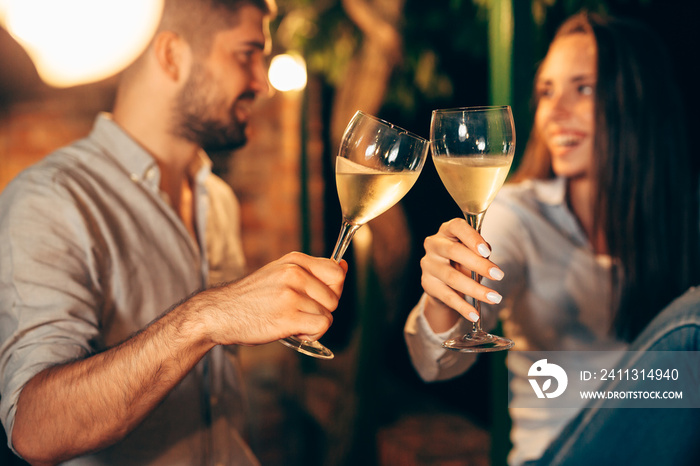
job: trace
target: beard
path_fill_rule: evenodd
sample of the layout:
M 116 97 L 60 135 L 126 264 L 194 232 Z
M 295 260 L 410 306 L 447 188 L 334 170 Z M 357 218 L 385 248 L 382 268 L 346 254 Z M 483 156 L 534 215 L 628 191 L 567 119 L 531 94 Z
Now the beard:
M 239 121 L 233 110 L 233 105 L 223 111 L 216 111 L 227 106 L 223 93 L 218 91 L 216 84 L 208 71 L 197 62 L 193 67 L 191 74 L 177 98 L 174 110 L 174 134 L 196 144 L 208 153 L 217 152 L 228 152 L 243 146 L 248 141 L 245 133 L 246 123 Z M 255 98 L 254 92 L 243 93 L 239 98 Z M 226 114 L 226 118 L 216 117 L 215 114 Z

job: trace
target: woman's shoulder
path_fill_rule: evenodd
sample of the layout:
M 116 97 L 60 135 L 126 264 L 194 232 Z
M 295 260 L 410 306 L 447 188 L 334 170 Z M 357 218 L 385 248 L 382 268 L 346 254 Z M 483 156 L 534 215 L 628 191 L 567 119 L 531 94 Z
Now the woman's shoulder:
M 500 203 L 514 205 L 535 207 L 539 209 L 542 205 L 557 206 L 562 205 L 565 200 L 565 185 L 563 179 L 553 179 L 542 180 L 530 179 L 515 183 L 507 183 L 499 192 L 494 201 Z
M 563 203 L 566 190 L 564 180 L 559 178 L 554 178 L 543 180 L 535 180 L 533 179 L 520 181 L 516 183 L 506 183 L 501 189 L 496 197 L 496 199 L 502 202 L 530 202 L 542 204 L 553 204 L 557 205 Z
M 499 217 L 502 223 L 512 226 L 519 224 L 524 228 L 529 229 L 544 222 L 548 224 L 552 222 L 552 218 L 557 217 L 557 212 L 566 206 L 565 199 L 565 186 L 563 180 L 555 179 L 551 180 L 527 180 L 516 183 L 509 183 L 503 186 L 489 209 L 489 217 Z

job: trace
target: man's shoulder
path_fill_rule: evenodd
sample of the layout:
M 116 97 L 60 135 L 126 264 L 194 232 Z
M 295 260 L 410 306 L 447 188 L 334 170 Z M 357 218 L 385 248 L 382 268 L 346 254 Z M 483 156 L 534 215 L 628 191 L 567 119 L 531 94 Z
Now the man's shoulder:
M 233 195 L 233 191 L 229 183 L 227 182 L 219 176 L 211 172 L 206 178 L 205 183 L 209 190 L 214 190 L 218 193 L 229 194 Z
M 211 199 L 215 202 L 233 203 L 238 204 L 238 200 L 231 185 L 219 176 L 212 173 L 206 179 L 204 183 Z
M 85 179 L 94 178 L 94 174 L 105 170 L 100 164 L 98 155 L 99 149 L 87 139 L 80 139 L 69 145 L 60 148 L 52 152 L 37 162 L 25 168 L 10 182 L 0 194 L 0 204 L 13 204 L 22 200 L 37 198 L 44 198 L 48 201 L 57 202 L 67 193 L 71 191 L 77 186 L 84 184 Z

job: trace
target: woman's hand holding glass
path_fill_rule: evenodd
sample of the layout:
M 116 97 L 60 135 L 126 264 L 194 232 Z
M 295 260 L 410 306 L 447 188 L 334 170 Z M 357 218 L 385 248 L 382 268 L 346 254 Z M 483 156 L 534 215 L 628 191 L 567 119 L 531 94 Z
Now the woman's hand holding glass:
M 430 128 L 432 157 L 443 184 L 462 211 L 467 223 L 472 226 L 475 233 L 480 234 L 482 222 L 487 210 L 506 178 L 513 159 L 515 146 L 515 129 L 510 106 L 472 107 L 437 110 L 433 111 Z M 474 290 L 472 312 L 462 304 L 455 303 L 460 312 L 467 312 L 469 320 L 473 322 L 473 329 L 460 337 L 444 341 L 443 347 L 460 352 L 487 352 L 505 350 L 514 346 L 511 340 L 484 332 L 481 327 L 480 310 L 483 294 L 489 302 L 501 302 L 498 294 L 478 286 Z M 464 244 L 472 247 L 483 258 L 490 256 L 490 250 L 481 237 L 475 239 L 470 235 Z M 445 269 L 444 275 L 450 281 L 461 278 L 459 274 Z M 472 269 L 472 283 L 477 286 L 480 282 L 481 272 Z M 501 275 L 490 267 L 485 276 Z M 453 243 L 461 239 L 458 232 L 451 237 Z M 445 298 L 452 303 L 453 295 L 449 294 Z M 454 264 L 462 264 L 458 259 Z M 467 267 L 476 268 L 466 263 Z
M 502 279 L 504 274 L 499 267 L 488 259 L 490 248 L 481 235 L 462 218 L 456 218 L 443 224 L 435 235 L 426 238 L 424 245 L 426 253 L 420 263 L 422 272 L 421 281 L 428 298 L 425 309 L 426 318 L 435 332 L 440 333 L 448 330 L 454 326 L 460 317 L 457 313 L 472 322 L 476 322 L 479 318 L 478 312 L 464 297 L 469 296 L 485 303 L 498 304 L 502 297 L 495 291 L 472 279 L 472 272 L 496 280 Z

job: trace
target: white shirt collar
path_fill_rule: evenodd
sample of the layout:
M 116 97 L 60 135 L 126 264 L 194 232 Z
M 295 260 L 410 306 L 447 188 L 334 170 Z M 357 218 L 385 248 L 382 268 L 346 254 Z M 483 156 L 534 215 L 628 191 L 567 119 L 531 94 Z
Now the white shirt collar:
M 537 200 L 541 203 L 554 206 L 565 204 L 566 188 L 566 178 L 558 177 L 548 180 L 541 180 L 533 185 L 534 190 Z

